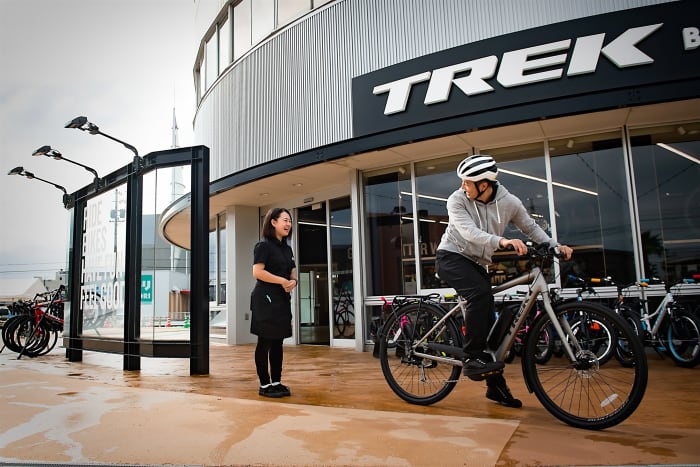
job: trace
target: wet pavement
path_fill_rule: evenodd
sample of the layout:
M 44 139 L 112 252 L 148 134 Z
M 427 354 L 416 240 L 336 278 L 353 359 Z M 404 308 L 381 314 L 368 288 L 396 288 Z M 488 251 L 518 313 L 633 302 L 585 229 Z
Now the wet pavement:
M 319 346 L 286 346 L 283 382 L 291 388 L 292 397 L 271 400 L 258 396 L 252 345 L 229 346 L 211 343 L 209 376 L 189 376 L 189 359 L 143 359 L 141 372 L 122 371 L 122 356 L 84 351 L 82 363 L 69 363 L 62 348 L 35 359 L 18 359 L 6 349 L 0 356 L 0 466 L 20 462 L 80 464 L 222 465 L 499 465 L 686 465 L 700 463 L 700 368 L 683 369 L 651 352 L 649 356 L 649 383 L 645 398 L 635 413 L 622 424 L 600 432 L 571 428 L 554 419 L 525 388 L 518 359 L 505 370 L 513 394 L 523 400 L 523 409 L 507 409 L 484 398 L 485 384 L 462 380 L 446 399 L 429 407 L 406 404 L 389 389 L 373 354 Z

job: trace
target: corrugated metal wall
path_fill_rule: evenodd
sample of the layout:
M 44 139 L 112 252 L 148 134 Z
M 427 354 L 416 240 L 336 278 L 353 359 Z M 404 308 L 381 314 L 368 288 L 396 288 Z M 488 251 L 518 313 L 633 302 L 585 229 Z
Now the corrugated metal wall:
M 353 77 L 423 55 L 480 40 L 530 28 L 592 15 L 665 2 L 648 0 L 338 0 L 283 30 L 236 63 L 213 87 L 200 104 L 194 126 L 196 143 L 210 147 L 212 181 L 243 169 L 292 154 L 348 139 L 352 136 L 351 81 Z

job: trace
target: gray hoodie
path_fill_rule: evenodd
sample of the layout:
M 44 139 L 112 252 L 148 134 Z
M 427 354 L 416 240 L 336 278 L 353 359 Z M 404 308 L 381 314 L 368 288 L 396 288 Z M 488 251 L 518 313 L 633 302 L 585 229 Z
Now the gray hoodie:
M 537 244 L 547 242 L 553 247 L 557 244 L 535 222 L 525 208 L 520 199 L 513 195 L 503 186 L 494 184 L 495 195 L 490 202 L 484 203 L 479 201 L 469 200 L 465 192 L 460 188 L 453 192 L 447 200 L 447 207 L 449 222 L 438 246 L 438 250 L 444 250 L 460 254 L 483 265 L 490 264 L 493 253 L 499 246 L 499 242 L 508 224 L 513 223 L 524 235 Z

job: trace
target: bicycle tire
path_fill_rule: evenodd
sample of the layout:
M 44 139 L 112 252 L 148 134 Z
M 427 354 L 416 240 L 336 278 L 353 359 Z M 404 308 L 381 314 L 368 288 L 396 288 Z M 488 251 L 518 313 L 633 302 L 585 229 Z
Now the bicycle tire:
M 443 317 L 445 312 L 441 307 L 425 303 L 410 303 L 401 307 L 394 313 L 390 315 L 380 333 L 380 347 L 379 356 L 383 374 L 390 388 L 404 401 L 418 405 L 430 405 L 441 401 L 453 390 L 461 375 L 461 367 L 414 356 L 412 347 L 413 343 L 423 338 L 438 320 Z M 437 331 L 435 340 L 428 338 L 428 342 L 461 346 L 461 336 L 453 319 L 448 319 Z M 392 343 L 389 336 L 394 336 L 393 351 L 390 347 Z M 428 353 L 433 351 L 421 348 L 421 352 Z
M 619 315 L 627 322 L 638 337 L 643 340 L 644 334 L 644 329 L 638 312 L 628 307 L 624 306 L 616 310 Z M 615 348 L 615 358 L 622 366 L 630 366 L 634 365 L 634 356 L 628 348 L 628 344 L 624 339 L 619 339 Z
M 34 350 L 37 346 L 42 345 L 43 334 L 37 326 L 34 317 L 29 315 L 25 315 L 20 317 L 14 324 L 12 328 L 9 332 L 8 341 L 8 348 L 13 351 L 20 354 L 20 356 L 25 355 L 32 357 L 36 356 Z M 40 334 L 36 335 L 38 331 Z
M 2 337 L 5 347 L 14 352 L 18 352 L 22 349 L 18 345 L 14 340 L 14 335 L 16 328 L 28 317 L 25 315 L 16 315 L 9 319 L 4 325 L 2 329 Z
M 48 324 L 44 321 L 39 321 L 37 324 L 33 318 L 26 328 L 26 332 L 18 333 L 16 337 L 18 343 L 21 347 L 18 358 L 25 355 L 32 358 L 42 355 L 49 343 L 50 337 L 52 332 Z
M 46 338 L 43 346 L 36 356 L 46 355 L 52 350 L 54 349 L 58 341 L 59 335 L 62 331 L 59 331 L 54 324 L 49 321 L 42 321 L 41 325 L 45 327 Z
M 354 313 L 347 308 L 344 308 L 337 311 L 335 316 L 336 328 L 338 332 L 338 337 L 345 337 L 346 330 L 350 330 L 350 325 L 354 323 Z M 354 332 L 348 336 L 350 337 L 354 336 Z
M 700 320 L 694 315 L 685 309 L 675 305 L 671 314 L 666 317 L 666 326 L 662 334 L 666 339 L 665 344 L 669 354 L 677 366 L 685 368 L 692 368 L 696 366 L 700 363 Z
M 566 327 L 567 316 L 575 314 L 585 320 L 605 322 L 615 334 L 615 339 L 628 339 L 628 348 L 634 363 L 628 367 L 617 364 L 614 360 L 602 365 L 592 350 L 586 350 L 591 345 L 585 340 L 598 337 L 581 332 L 576 337 L 583 350 L 577 352 L 575 361 L 570 361 L 566 353 L 560 358 L 553 358 L 545 365 L 536 364 L 537 340 L 529 340 L 523 353 L 522 368 L 529 389 L 553 416 L 566 424 L 579 428 L 597 430 L 617 425 L 633 414 L 644 396 L 648 379 L 648 368 L 643 343 L 621 317 L 607 307 L 592 302 L 569 302 L 555 306 L 556 319 Z M 549 316 L 543 312 L 532 325 L 535 335 L 552 324 Z M 571 336 L 566 336 L 564 342 L 571 342 Z

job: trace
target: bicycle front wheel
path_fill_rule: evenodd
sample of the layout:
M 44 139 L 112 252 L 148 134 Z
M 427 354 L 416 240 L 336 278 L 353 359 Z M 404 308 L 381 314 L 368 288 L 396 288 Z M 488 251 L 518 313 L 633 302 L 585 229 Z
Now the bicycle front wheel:
M 523 353 L 523 372 L 529 388 L 548 411 L 558 419 L 572 426 L 587 429 L 603 429 L 619 424 L 630 416 L 640 404 L 646 389 L 648 375 L 646 355 L 641 341 L 628 324 L 619 316 L 604 306 L 589 302 L 570 302 L 555 306 L 555 314 L 566 335 L 559 337 L 573 349 L 575 357 L 572 361 L 566 352 L 560 357 L 555 356 L 545 365 L 537 364 L 538 343 L 536 339 L 529 339 Z M 614 347 L 623 343 L 629 365 L 621 365 L 615 359 L 602 363 L 598 352 L 601 346 Z M 533 325 L 533 335 L 539 335 L 547 326 L 553 326 L 549 315 L 543 312 Z M 600 342 L 601 336 L 598 328 L 603 323 L 613 342 Z
M 411 303 L 404 306 L 389 316 L 380 334 L 380 358 L 383 375 L 391 389 L 402 399 L 410 403 L 420 405 L 429 405 L 444 399 L 454 388 L 461 375 L 461 367 L 439 362 L 431 359 L 415 356 L 413 348 L 413 344 L 425 338 L 425 342 L 461 346 L 461 340 L 456 326 L 453 320 L 449 319 L 433 332 L 426 335 L 444 315 L 444 311 L 439 307 L 423 303 Z M 421 353 L 437 355 L 437 352 L 418 346 Z

